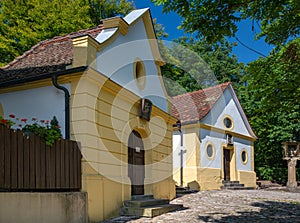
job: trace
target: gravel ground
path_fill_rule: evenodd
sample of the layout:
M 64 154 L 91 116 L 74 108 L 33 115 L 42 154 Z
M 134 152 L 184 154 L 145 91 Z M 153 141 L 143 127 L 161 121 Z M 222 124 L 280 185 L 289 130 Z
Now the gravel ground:
M 228 222 L 233 223 L 256 222 L 267 223 L 265 222 L 282 223 L 286 223 L 291 222 L 296 223 L 300 223 L 300 189 L 293 192 L 288 192 L 283 188 L 278 189 L 266 190 L 228 190 L 206 191 L 201 191 L 197 193 L 190 194 L 174 199 L 171 203 L 181 204 L 185 205 L 183 209 L 168 213 L 152 218 L 141 218 L 135 219 L 122 216 L 106 221 L 106 223 L 123 223 L 127 222 L 136 223 L 163 223 L 167 222 L 174 223 L 178 222 L 182 223 L 203 222 L 208 222 L 223 223 Z

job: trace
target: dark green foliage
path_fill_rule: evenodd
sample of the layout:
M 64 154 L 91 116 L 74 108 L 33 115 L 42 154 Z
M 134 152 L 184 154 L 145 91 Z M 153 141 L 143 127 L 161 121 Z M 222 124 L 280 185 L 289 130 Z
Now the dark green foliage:
M 94 25 L 96 25 L 100 24 L 101 20 L 105 18 L 108 18 L 120 15 L 125 15 L 129 13 L 130 11 L 134 9 L 133 4 L 133 3 L 126 0 L 108 0 L 110 1 L 104 0 L 88 0 L 89 6 L 89 15 Z
M 98 0 L 40 0 L 1 0 L 0 11 L 0 66 L 5 64 L 11 61 L 39 42 L 43 40 L 51 38 L 55 36 L 63 35 L 83 29 L 99 25 L 101 19 L 112 16 L 123 14 L 133 9 L 132 4 L 124 0 L 112 0 L 108 1 Z
M 253 26 L 248 28 L 250 33 L 256 24 L 260 27 L 261 32 L 257 34 L 257 38 L 261 37 L 265 37 L 265 41 L 272 44 L 279 45 L 287 42 L 290 37 L 295 37 L 300 34 L 300 13 L 300 0 L 294 0 L 225 0 L 221 1 L 211 0 L 151 0 L 157 4 L 162 5 L 164 12 L 176 11 L 183 19 L 181 26 L 186 32 L 196 33 L 200 36 L 205 38 L 208 42 L 216 42 L 222 40 L 225 36 L 230 37 L 235 36 L 236 31 L 238 30 L 237 23 L 238 22 L 247 18 L 253 21 Z
M 165 48 L 162 50 L 164 58 L 167 63 L 162 69 L 163 76 L 168 79 L 166 85 L 168 92 L 171 96 L 197 90 L 216 84 L 230 81 L 236 86 L 240 84 L 241 78 L 245 72 L 243 63 L 238 63 L 236 56 L 232 54 L 232 44 L 224 40 L 221 43 L 209 44 L 202 39 L 197 39 L 190 37 L 182 37 L 171 43 L 168 49 Z M 175 81 L 178 85 L 174 85 Z
M 243 106 L 249 118 L 251 124 L 259 138 L 255 144 L 255 160 L 256 170 L 259 176 L 280 180 L 285 179 L 285 173 L 282 171 L 274 171 L 274 169 L 279 168 L 287 169 L 286 161 L 282 160 L 282 153 L 281 142 L 294 140 L 299 137 L 300 129 L 300 39 L 297 39 L 292 41 L 279 51 L 274 51 L 266 58 L 261 58 L 249 64 L 247 71 L 248 75 L 245 77 L 249 85 L 240 89 L 241 91 L 239 95 Z

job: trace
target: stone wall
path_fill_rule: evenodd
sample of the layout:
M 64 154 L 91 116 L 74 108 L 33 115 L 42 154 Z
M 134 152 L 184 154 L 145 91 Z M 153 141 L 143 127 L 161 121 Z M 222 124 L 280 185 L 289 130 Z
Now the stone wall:
M 12 192 L 0 192 L 0 222 L 11 223 L 26 223 L 30 222 L 57 223 L 83 223 L 88 222 L 87 207 L 87 194 L 83 192 L 53 193 L 48 193 Z

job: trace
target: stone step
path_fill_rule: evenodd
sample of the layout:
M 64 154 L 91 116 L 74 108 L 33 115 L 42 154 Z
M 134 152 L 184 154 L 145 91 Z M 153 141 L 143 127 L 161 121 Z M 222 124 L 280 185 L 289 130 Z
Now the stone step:
M 256 188 L 249 187 L 245 187 L 244 184 L 240 184 L 240 182 L 238 181 L 227 181 L 223 180 L 222 182 L 223 186 L 221 186 L 221 189 L 226 190 L 245 190 L 254 189 Z
M 244 187 L 244 184 L 228 183 L 222 185 L 225 187 L 230 187 L 234 186 L 239 187 Z
M 236 187 L 244 186 L 244 184 L 240 184 L 240 182 L 238 181 L 224 181 L 223 179 L 222 183 L 225 187 L 228 186 L 238 186 Z
M 130 200 L 124 201 L 124 206 L 127 207 L 143 207 L 159 205 L 168 204 L 169 202 L 169 200 L 165 199 L 147 199 L 145 200 Z
M 132 195 L 131 198 L 133 200 L 141 200 L 154 199 L 153 195 L 149 194 L 145 195 Z
M 198 192 L 198 190 L 193 190 L 187 187 L 182 187 L 176 186 L 176 195 L 177 197 L 182 196 L 184 195 Z
M 179 204 L 161 204 L 163 205 L 159 205 L 147 207 L 126 207 L 126 206 L 121 209 L 121 215 L 130 216 L 147 217 L 151 218 L 168 212 L 173 211 L 174 211 L 183 207 L 183 205 Z
M 239 186 L 235 186 L 227 187 L 221 186 L 221 189 L 224 190 L 252 190 L 256 188 L 253 187 L 249 187 Z
M 234 184 L 238 184 L 241 182 L 237 181 L 234 181 L 222 180 L 222 184 L 230 183 Z

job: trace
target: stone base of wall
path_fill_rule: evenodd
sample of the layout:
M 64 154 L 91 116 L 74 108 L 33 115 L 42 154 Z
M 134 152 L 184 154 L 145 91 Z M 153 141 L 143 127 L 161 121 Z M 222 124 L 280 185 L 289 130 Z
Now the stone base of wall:
M 200 185 L 200 190 L 215 190 L 220 189 L 221 185 L 222 185 L 221 170 L 222 169 L 212 168 L 198 168 L 198 181 Z
M 88 221 L 87 206 L 87 194 L 84 192 L 39 193 L 35 192 L 33 193 L 27 192 L 0 192 L 0 222 L 11 223 L 25 223 L 32 222 L 55 223 L 84 223 Z
M 238 171 L 239 178 L 237 179 L 241 182 L 240 183 L 245 185 L 245 187 L 249 187 L 256 188 L 256 173 L 253 171 Z

